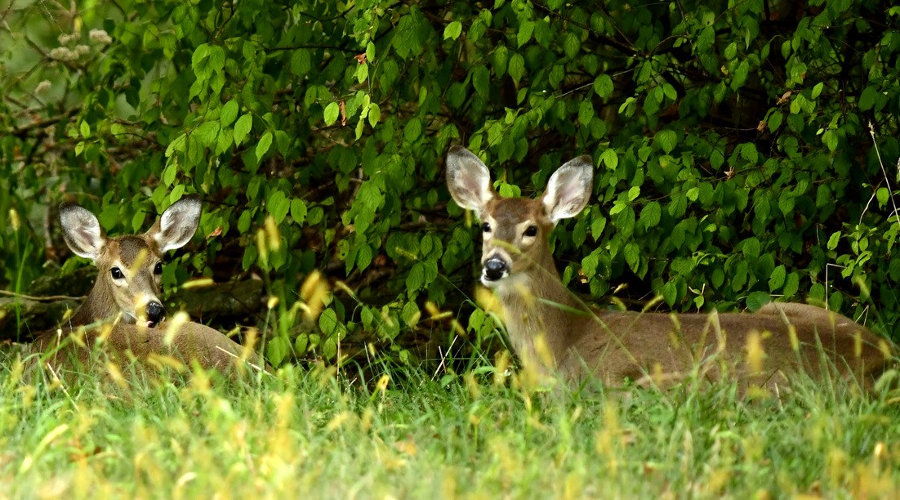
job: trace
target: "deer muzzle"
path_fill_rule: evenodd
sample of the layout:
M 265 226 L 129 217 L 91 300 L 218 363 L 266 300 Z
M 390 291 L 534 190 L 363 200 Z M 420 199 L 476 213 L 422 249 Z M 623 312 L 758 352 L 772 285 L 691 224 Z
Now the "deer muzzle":
M 165 310 L 162 304 L 157 301 L 151 301 L 146 305 L 147 325 L 148 327 L 152 328 L 158 325 L 165 317 Z
M 483 264 L 482 277 L 482 283 L 489 287 L 495 285 L 500 280 L 509 275 L 509 266 L 505 259 L 495 255 L 487 259 Z

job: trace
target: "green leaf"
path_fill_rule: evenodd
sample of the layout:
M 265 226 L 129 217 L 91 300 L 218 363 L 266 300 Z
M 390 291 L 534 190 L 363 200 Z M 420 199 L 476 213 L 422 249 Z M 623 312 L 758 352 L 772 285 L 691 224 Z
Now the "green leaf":
M 725 48 L 724 55 L 727 60 L 731 60 L 735 58 L 737 54 L 737 46 L 736 42 L 732 42 Z
M 517 85 L 524 75 L 525 69 L 525 62 L 523 57 L 520 53 L 515 53 L 509 58 L 508 73 Z
M 673 281 L 667 281 L 663 286 L 660 292 L 668 306 L 672 307 L 677 299 L 678 292 L 676 283 Z
M 770 292 L 775 292 L 784 285 L 787 273 L 784 265 L 780 265 L 775 268 L 770 276 L 768 283 Z
M 492 64 L 493 65 L 495 74 L 499 77 L 504 75 L 507 71 L 509 56 L 509 51 L 505 45 L 499 45 L 493 52 L 491 56 Z
M 640 221 L 645 228 L 651 228 L 657 226 L 661 219 L 661 214 L 662 212 L 661 207 L 658 202 L 652 201 L 647 204 L 641 211 L 640 217 Z
M 477 94 L 485 98 L 489 97 L 490 76 L 489 71 L 485 66 L 482 65 L 475 68 L 472 73 L 472 84 Z
M 571 58 L 575 58 L 577 56 L 581 46 L 580 38 L 573 33 L 568 33 L 565 37 L 563 43 L 563 50 L 567 57 Z
M 731 85 L 730 86 L 732 90 L 737 90 L 742 87 L 746 82 L 749 73 L 750 67 L 748 61 L 744 58 L 738 65 L 734 72 Z
M 293 75 L 303 77 L 312 69 L 312 65 L 310 53 L 309 49 L 296 49 L 291 53 L 290 70 Z
M 862 111 L 867 111 L 873 108 L 875 104 L 876 100 L 878 96 L 878 90 L 873 86 L 867 86 L 863 91 L 859 99 L 859 109 Z
M 698 187 L 693 187 L 689 189 L 688 189 L 685 194 L 686 198 L 691 201 L 696 201 L 698 197 L 700 192 L 700 188 Z
M 799 289 L 799 274 L 795 272 L 791 272 L 787 277 L 786 282 L 784 286 L 783 293 L 783 297 L 788 298 L 793 297 Z
M 592 103 L 587 99 L 582 101 L 579 107 L 578 118 L 579 123 L 583 125 L 589 125 L 594 116 L 594 109 Z
M 814 100 L 815 99 L 820 95 L 824 87 L 824 83 L 822 82 L 818 82 L 813 88 L 811 92 L 811 96 Z
M 294 343 L 294 349 L 297 355 L 303 356 L 308 352 L 310 340 L 308 334 L 300 334 L 295 338 Z
M 833 250 L 837 247 L 840 240 L 841 235 L 841 231 L 836 231 L 830 236 L 826 246 L 827 250 Z
M 369 72 L 369 67 L 367 63 L 357 64 L 356 76 L 358 83 L 363 83 L 367 80 Z
M 749 258 L 756 258 L 760 256 L 761 247 L 760 242 L 757 238 L 753 237 L 746 239 L 743 243 L 742 250 L 745 256 Z
M 758 310 L 765 305 L 771 302 L 771 298 L 769 294 L 765 292 L 760 291 L 756 291 L 749 294 L 746 300 L 747 306 L 750 311 L 754 312 Z
M 616 151 L 612 148 L 606 148 L 600 156 L 601 161 L 607 168 L 611 170 L 615 170 L 618 164 L 618 157 Z
M 324 120 L 326 125 L 330 126 L 334 124 L 337 120 L 339 116 L 340 110 L 339 106 L 337 102 L 330 102 L 324 110 Z
M 461 35 L 462 29 L 462 23 L 459 21 L 453 21 L 445 27 L 443 35 L 443 39 L 450 39 L 455 40 Z
M 404 128 L 404 141 L 406 144 L 410 144 L 420 137 L 422 132 L 422 125 L 421 121 L 417 118 L 413 118 L 409 120 Z
M 226 127 L 232 124 L 237 117 L 239 109 L 238 103 L 235 99 L 231 99 L 223 106 L 220 112 L 219 122 L 220 122 L 222 127 Z
M 298 198 L 292 198 L 290 206 L 290 214 L 295 223 L 302 225 L 307 215 L 307 207 L 305 203 L 302 199 Z
M 205 69 L 204 63 L 208 57 L 209 53 L 209 44 L 203 43 L 196 48 L 192 55 L 192 67 L 194 74 L 199 77 L 208 73 Z
M 401 317 L 406 324 L 410 327 L 414 327 L 418 323 L 421 313 L 417 305 L 413 302 L 407 302 L 403 307 L 401 311 Z
M 783 215 L 789 216 L 793 213 L 796 201 L 794 196 L 786 193 L 779 198 L 778 202 L 778 206 Z
M 339 321 L 336 312 L 331 308 L 327 308 L 319 315 L 318 323 L 320 330 L 325 336 L 332 337 L 336 336 L 340 338 L 345 330 L 344 325 Z
M 418 292 L 424 284 L 425 278 L 424 265 L 420 262 L 416 262 L 412 267 L 407 275 L 405 283 L 406 287 L 408 293 Z
M 173 156 L 171 155 L 176 151 L 184 153 L 187 139 L 187 134 L 182 133 L 173 140 L 168 146 L 166 150 L 165 155 L 167 158 Z
M 625 247 L 623 251 L 626 262 L 629 266 L 633 272 L 637 272 L 638 268 L 640 264 L 640 249 L 636 242 L 629 242 Z
M 594 82 L 593 88 L 595 93 L 600 97 L 605 99 L 609 97 L 612 93 L 614 89 L 613 83 L 611 77 L 605 74 L 600 74 L 602 75 L 597 76 Z
M 236 145 L 240 145 L 244 140 L 252 128 L 252 117 L 250 113 L 246 113 L 239 118 L 235 124 L 234 129 L 234 141 Z
M 337 353 L 337 343 L 334 337 L 329 337 L 322 342 L 320 346 L 321 350 L 322 357 L 328 360 L 332 360 L 336 357 Z
M 209 46 L 209 57 L 208 62 L 210 70 L 217 72 L 221 72 L 224 67 L 225 59 L 226 58 L 224 50 L 221 46 L 215 45 Z
M 530 40 L 534 30 L 535 24 L 531 20 L 526 20 L 521 23 L 517 35 L 517 46 L 520 47 L 527 43 Z
M 373 252 L 371 246 L 364 244 L 359 247 L 356 259 L 356 263 L 357 267 L 360 271 L 365 270 L 371 264 L 373 257 Z
M 822 140 L 831 153 L 832 152 L 836 151 L 838 147 L 838 137 L 837 133 L 833 130 L 829 129 L 824 132 L 822 136 Z
M 676 89 L 670 83 L 666 83 L 662 86 L 664 94 L 669 100 L 674 101 L 677 99 L 678 95 Z
M 884 207 L 889 199 L 890 194 L 888 189 L 884 187 L 879 187 L 876 192 L 876 197 L 878 201 L 879 207 Z
M 758 153 L 755 144 L 751 143 L 744 143 L 741 148 L 741 157 L 748 161 L 749 163 L 754 164 L 758 161 Z
M 176 177 L 177 171 L 177 162 L 170 162 L 166 167 L 163 172 L 162 178 L 163 182 L 166 186 L 171 186 L 174 182 Z
M 280 335 L 276 335 L 270 339 L 266 347 L 266 359 L 270 362 L 272 366 L 280 366 L 290 352 L 290 342 L 287 338 Z
M 258 259 L 258 251 L 256 245 L 249 245 L 244 248 L 244 253 L 242 259 L 242 267 L 245 271 L 249 269 Z
M 609 212 L 610 215 L 616 215 L 624 210 L 628 207 L 627 203 L 622 201 L 616 200 L 613 205 Z
M 137 211 L 132 218 L 132 231 L 136 233 L 140 231 L 143 226 L 145 217 L 145 213 L 141 211 Z
M 275 189 L 269 197 L 267 205 L 267 210 L 272 216 L 278 224 L 282 223 L 290 209 L 291 203 L 283 192 Z
M 769 117 L 768 123 L 768 127 L 770 132 L 774 132 L 781 126 L 783 119 L 783 114 L 779 111 L 774 111 Z
M 257 144 L 255 151 L 257 160 L 261 160 L 268 151 L 271 145 L 273 140 L 273 136 L 270 131 L 266 131 L 262 136 Z
M 219 123 L 215 121 L 209 121 L 203 123 L 194 130 L 194 135 L 201 144 L 208 147 L 214 145 L 217 136 L 219 132 Z
M 252 220 L 252 215 L 250 210 L 244 210 L 239 217 L 237 226 L 239 233 L 245 233 L 249 230 Z
M 592 217 L 591 224 L 591 233 L 595 240 L 596 241 L 601 235 L 607 223 L 607 219 L 601 215 L 597 215 Z
M 672 152 L 677 144 L 677 135 L 675 131 L 666 129 L 667 130 L 662 130 L 656 133 L 654 137 L 654 142 L 667 154 Z
M 368 113 L 367 115 L 369 123 L 371 127 L 375 127 L 381 118 L 381 114 L 380 107 L 375 103 L 370 103 Z
M 638 186 L 632 186 L 629 190 L 627 195 L 628 199 L 629 202 L 634 201 L 640 194 L 640 187 Z

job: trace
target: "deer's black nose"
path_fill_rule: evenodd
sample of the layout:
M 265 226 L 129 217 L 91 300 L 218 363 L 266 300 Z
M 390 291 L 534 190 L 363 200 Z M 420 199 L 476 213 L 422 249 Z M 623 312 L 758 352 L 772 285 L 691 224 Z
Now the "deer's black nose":
M 165 314 L 165 310 L 161 303 L 156 301 L 152 301 L 147 304 L 146 309 L 147 317 L 148 321 L 154 324 L 153 327 L 160 322 L 164 318 Z
M 508 267 L 506 263 L 503 259 L 492 257 L 485 262 L 483 268 L 483 274 L 486 279 L 490 281 L 495 281 L 504 277 L 508 270 Z

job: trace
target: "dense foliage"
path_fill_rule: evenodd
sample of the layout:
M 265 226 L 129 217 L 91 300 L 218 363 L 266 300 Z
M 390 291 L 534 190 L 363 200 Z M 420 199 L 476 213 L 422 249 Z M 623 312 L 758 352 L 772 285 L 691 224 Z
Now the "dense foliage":
M 63 261 L 70 255 L 53 236 L 52 206 L 72 198 L 95 210 L 107 232 L 131 232 L 146 227 L 152 216 L 186 193 L 200 193 L 207 208 L 191 249 L 165 271 L 168 285 L 199 275 L 216 278 L 262 276 L 274 309 L 259 316 L 270 334 L 267 355 L 274 364 L 312 349 L 318 356 L 335 357 L 339 339 L 351 334 L 392 347 L 400 359 L 416 337 L 433 337 L 446 346 L 458 332 L 434 312 L 449 310 L 475 340 L 492 335 L 496 325 L 471 301 L 478 238 L 471 217 L 450 201 L 443 180 L 443 158 L 450 144 L 463 144 L 487 160 L 502 195 L 538 194 L 557 165 L 578 154 L 591 153 L 596 163 L 595 196 L 585 213 L 555 230 L 552 243 L 566 283 L 602 303 L 614 295 L 630 304 L 659 296 L 674 310 L 757 308 L 772 296 L 792 300 L 816 299 L 900 339 L 900 256 L 893 254 L 900 223 L 896 206 L 900 87 L 900 8 L 886 3 L 843 0 L 710 2 L 583 2 L 500 0 L 493 2 L 228 2 L 164 0 L 145 3 L 120 0 L 48 9 L 53 2 L 6 2 L 0 14 L 0 199 L 2 245 L 0 285 L 24 293 L 47 259 Z M 317 269 L 339 287 L 314 326 L 294 306 L 305 278 Z

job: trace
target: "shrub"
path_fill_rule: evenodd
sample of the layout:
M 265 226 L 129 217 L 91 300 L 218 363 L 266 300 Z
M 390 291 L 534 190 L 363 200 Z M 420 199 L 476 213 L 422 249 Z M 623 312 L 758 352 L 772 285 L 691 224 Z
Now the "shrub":
M 559 163 L 578 154 L 591 153 L 597 165 L 595 198 L 583 215 L 556 230 L 552 243 L 566 283 L 600 301 L 612 294 L 627 301 L 642 301 L 658 294 L 672 310 L 758 308 L 772 297 L 802 301 L 809 297 L 867 322 L 896 339 L 900 334 L 900 309 L 894 286 L 900 278 L 900 257 L 892 255 L 900 222 L 896 207 L 900 36 L 896 21 L 900 8 L 887 3 L 842 0 L 806 2 L 563 2 L 495 1 L 493 5 L 465 2 L 186 2 L 170 0 L 155 2 L 97 2 L 68 17 L 46 12 L 38 5 L 9 9 L 7 30 L 0 33 L 3 96 L 0 100 L 0 214 L 19 213 L 21 225 L 3 224 L 3 285 L 20 292 L 41 269 L 46 254 L 35 241 L 47 239 L 44 207 L 72 197 L 96 208 L 106 231 L 132 231 L 184 193 L 201 193 L 207 208 L 199 227 L 205 241 L 165 272 L 168 285 L 198 274 L 220 279 L 253 274 L 264 277 L 270 295 L 281 298 L 273 310 L 268 356 L 274 364 L 312 349 L 330 359 L 347 335 L 392 346 L 389 355 L 405 359 L 424 334 L 455 335 L 445 322 L 430 320 L 435 310 L 450 310 L 479 341 L 496 329 L 469 298 L 474 284 L 477 236 L 470 217 L 448 199 L 441 162 L 450 144 L 464 144 L 489 162 L 502 195 L 536 194 Z M 293 305 L 305 278 L 316 269 L 341 283 L 313 329 Z

